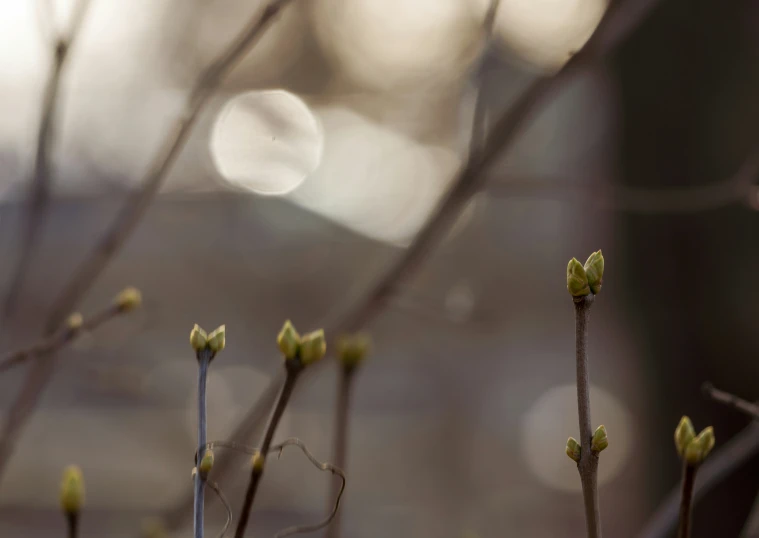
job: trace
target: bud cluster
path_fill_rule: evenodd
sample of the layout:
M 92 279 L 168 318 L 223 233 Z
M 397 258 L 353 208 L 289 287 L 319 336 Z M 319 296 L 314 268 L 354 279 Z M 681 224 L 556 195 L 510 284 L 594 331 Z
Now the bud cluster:
M 695 430 L 689 417 L 683 415 L 675 431 L 674 436 L 675 446 L 679 456 L 686 461 L 688 465 L 696 466 L 703 462 L 709 454 L 715 444 L 715 438 L 713 428 L 709 426 L 696 435 Z

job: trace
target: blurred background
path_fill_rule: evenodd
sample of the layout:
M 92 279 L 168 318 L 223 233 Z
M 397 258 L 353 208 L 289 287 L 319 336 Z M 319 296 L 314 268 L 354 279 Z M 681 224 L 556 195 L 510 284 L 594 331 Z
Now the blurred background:
M 591 313 L 590 345 L 593 423 L 606 425 L 611 443 L 600 463 L 601 507 L 607 536 L 634 537 L 681 475 L 671 433 L 684 413 L 700 428 L 714 424 L 718 447 L 748 424 L 748 420 L 701 397 L 704 380 L 751 400 L 758 397 L 759 191 L 749 165 L 759 143 L 759 3 L 749 1 L 662 0 L 614 53 L 567 79 L 539 105 L 441 241 L 389 298 L 370 325 L 374 352 L 355 377 L 342 527 L 344 538 L 404 537 L 583 536 L 585 527 L 578 473 L 563 451 L 567 436 L 577 436 L 573 308 L 565 288 L 565 263 L 602 248 L 606 259 L 605 286 Z M 127 284 L 143 290 L 144 308 L 110 322 L 58 353 L 56 373 L 21 436 L 0 484 L 0 536 L 62 536 L 66 527 L 57 505 L 61 470 L 70 462 L 82 466 L 88 491 L 81 536 L 138 537 L 146 518 L 171 518 L 174 536 L 191 536 L 190 473 L 195 446 L 196 362 L 186 338 L 192 326 L 227 325 L 227 349 L 213 362 L 209 382 L 209 439 L 226 439 L 282 367 L 274 337 L 287 317 L 304 331 L 328 325 L 357 302 L 407 249 L 466 161 L 478 87 L 490 119 L 499 116 L 533 81 L 554 75 L 589 38 L 607 8 L 606 0 L 502 0 L 488 48 L 483 37 L 487 0 L 295 0 L 225 80 L 200 115 L 183 150 L 138 227 L 79 304 L 84 315 L 98 310 Z M 50 38 L 68 27 L 75 0 L 0 0 L 0 244 L 4 293 L 17 293 L 17 307 L 2 323 L 2 350 L 37 341 L 54 300 L 140 183 L 201 72 L 264 7 L 265 2 L 232 0 L 91 0 L 63 70 L 50 151 L 52 197 L 23 280 L 12 278 L 21 253 L 45 86 L 54 57 Z M 332 481 L 293 450 L 269 466 L 248 534 L 264 537 L 287 525 L 316 521 L 325 515 Z M 332 362 L 302 382 L 275 438 L 297 435 L 323 461 L 331 456 L 338 369 Z M 759 489 L 759 458 L 753 458 L 696 506 L 694 536 L 740 536 Z M 248 477 L 248 457 L 224 454 L 234 460 L 221 485 L 237 512 Z M 7 412 L 29 370 L 28 365 L 0 375 L 0 403 Z M 221 526 L 225 514 L 218 502 L 208 500 L 208 533 Z

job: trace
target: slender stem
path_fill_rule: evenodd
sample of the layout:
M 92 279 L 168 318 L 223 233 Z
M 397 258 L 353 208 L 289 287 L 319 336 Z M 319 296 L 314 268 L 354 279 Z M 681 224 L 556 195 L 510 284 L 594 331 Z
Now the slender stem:
M 73 7 L 72 24 L 67 31 L 54 39 L 51 46 L 53 58 L 44 91 L 41 107 L 41 115 L 37 135 L 37 141 L 34 166 L 30 182 L 26 213 L 23 215 L 21 251 L 13 269 L 2 310 L 3 320 L 8 320 L 13 315 L 35 250 L 39 241 L 50 197 L 50 155 L 56 132 L 61 82 L 71 47 L 78 36 L 80 28 L 89 4 L 89 0 L 79 0 Z
M 697 466 L 690 465 L 684 460 L 683 465 L 681 492 L 681 498 L 679 514 L 678 538 L 690 538 L 691 521 L 692 513 L 692 505 L 693 495 Z
M 285 366 L 287 375 L 272 415 L 265 432 L 264 439 L 261 445 L 260 452 L 264 460 L 270 449 L 272 441 L 279 423 L 292 393 L 299 374 L 302 370 L 302 365 L 296 360 L 285 360 Z M 263 474 L 264 466 L 252 468 L 249 482 L 234 538 L 243 538 L 250 515 L 255 496 Z
M 717 389 L 710 383 L 705 383 L 702 387 L 704 394 L 715 401 L 722 404 L 726 405 L 755 419 L 759 419 L 759 405 L 752 403 L 727 392 Z
M 208 369 L 213 355 L 211 351 L 206 349 L 198 352 L 197 356 L 199 365 L 198 372 L 198 448 L 196 460 L 196 466 L 199 466 L 200 460 L 204 455 L 207 438 L 206 395 L 206 386 Z M 205 481 L 199 470 L 195 473 L 194 492 L 194 538 L 203 538 L 204 518 L 204 491 Z
M 693 499 L 694 503 L 729 477 L 738 469 L 759 453 L 759 423 L 752 422 L 727 442 L 714 451 L 700 467 L 697 481 L 695 485 Z M 681 494 L 679 487 L 672 490 L 666 497 L 642 531 L 638 534 L 638 538 L 664 538 L 671 535 L 677 523 L 679 505 Z
M 581 456 L 578 465 L 582 486 L 588 538 L 601 538 L 601 524 L 597 483 L 598 455 L 591 450 L 591 442 L 593 433 L 590 412 L 590 387 L 587 349 L 589 313 L 594 299 L 592 294 L 587 296 L 575 299 L 576 323 L 576 365 L 578 409 L 580 434 Z
M 57 330 L 67 314 L 73 309 L 95 282 L 127 240 L 141 219 L 182 150 L 198 117 L 223 79 L 260 39 L 280 13 L 293 0 L 272 0 L 270 4 L 247 25 L 203 73 L 190 94 L 183 111 L 168 133 L 166 139 L 150 165 L 140 187 L 121 209 L 114 221 L 76 271 L 55 301 L 46 322 L 46 334 L 51 334 Z M 17 439 L 40 401 L 41 394 L 51 379 L 55 365 L 54 357 L 50 356 L 44 360 L 36 361 L 26 377 L 21 391 L 10 407 L 5 427 L 0 438 L 0 481 L 14 450 Z
M 338 396 L 335 411 L 335 429 L 332 461 L 335 466 L 345 471 L 347 460 L 348 437 L 351 396 L 355 371 L 355 367 L 347 366 L 341 366 L 338 388 Z M 326 532 L 326 538 L 340 538 L 341 512 L 337 512 Z M 330 500 L 334 498 L 339 490 L 341 484 L 333 483 Z
M 78 538 L 79 518 L 79 512 L 66 512 L 67 526 L 67 534 L 68 538 Z

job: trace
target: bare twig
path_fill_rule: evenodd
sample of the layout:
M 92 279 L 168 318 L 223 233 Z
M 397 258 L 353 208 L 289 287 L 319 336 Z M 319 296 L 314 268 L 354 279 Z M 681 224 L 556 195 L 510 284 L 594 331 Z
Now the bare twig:
M 723 404 L 749 416 L 755 420 L 759 419 L 759 405 L 753 403 L 742 399 L 734 395 L 716 388 L 709 382 L 702 384 L 702 390 L 704 395 L 719 403 Z
M 472 152 L 453 180 L 450 188 L 405 251 L 363 296 L 358 299 L 328 330 L 328 334 L 342 334 L 355 331 L 367 325 L 382 311 L 393 292 L 414 273 L 429 252 L 439 243 L 469 199 L 479 191 L 486 178 L 486 173 L 497 157 L 511 146 L 526 121 L 531 118 L 545 97 L 561 88 L 580 68 L 589 66 L 613 52 L 651 12 L 659 0 L 621 0 L 612 4 L 586 45 L 559 71 L 550 78 L 540 78 L 530 84 L 503 114 L 499 117 L 482 143 L 481 151 Z M 269 409 L 274 405 L 282 379 L 278 375 L 264 391 L 235 429 L 235 439 L 246 439 L 261 428 Z M 191 499 L 184 499 L 166 515 L 174 528 L 180 524 L 191 503 Z M 317 372 L 322 368 L 315 364 L 310 370 Z M 232 467 L 227 464 L 225 472 Z
M 67 30 L 54 37 L 51 44 L 52 60 L 42 99 L 40 121 L 37 133 L 34 167 L 31 176 L 26 210 L 22 217 L 22 237 L 19 256 L 14 267 L 3 306 L 2 314 L 3 320 L 7 321 L 14 313 L 32 257 L 38 243 L 49 201 L 50 189 L 50 170 L 49 155 L 55 139 L 61 81 L 66 67 L 70 51 L 77 37 L 91 0 L 77 0 L 74 5 L 71 25 Z M 52 5 L 48 5 L 48 10 L 52 10 Z
M 695 479 L 698 467 L 690 464 L 685 460 L 683 464 L 680 507 L 679 511 L 678 538 L 690 538 L 690 534 L 692 515 L 692 502 Z
M 80 323 L 65 326 L 56 333 L 32 345 L 4 354 L 0 359 L 0 373 L 7 371 L 32 359 L 54 353 L 75 340 L 80 336 L 94 330 L 102 324 L 125 311 L 114 303 L 98 313 Z
M 185 144 L 200 113 L 223 79 L 268 29 L 277 16 L 292 0 L 272 0 L 242 31 L 222 54 L 203 72 L 188 98 L 184 110 L 169 132 L 163 145 L 151 164 L 142 182 L 142 186 L 124 205 L 111 226 L 75 273 L 55 302 L 46 324 L 46 331 L 49 335 L 58 328 L 69 311 L 74 308 L 96 280 L 133 231 L 157 192 Z M 52 376 L 55 364 L 52 355 L 36 362 L 24 381 L 24 386 L 10 408 L 5 434 L 0 439 L 0 480 L 15 446 L 15 441 L 37 404 L 40 395 Z
M 335 411 L 335 429 L 333 453 L 333 459 L 335 466 L 346 470 L 350 404 L 355 368 L 350 366 L 341 364 L 340 369 L 338 391 L 338 399 Z M 341 519 L 338 513 L 326 533 L 327 538 L 339 538 L 340 534 Z
M 14 401 L 0 436 L 0 475 L 4 470 L 10 458 L 18 436 L 24 424 L 28 421 L 53 370 L 51 362 L 58 347 L 53 346 L 53 349 L 43 353 L 23 356 L 36 358 L 32 364 L 32 373 L 40 364 L 48 366 L 41 370 L 43 375 L 35 376 L 28 374 L 20 393 Z M 141 301 L 141 296 L 139 291 L 133 288 L 127 288 L 116 296 L 112 309 L 121 312 L 128 312 L 139 306 Z M 77 313 L 69 317 L 67 329 L 71 330 L 83 324 L 83 320 Z M 107 311 L 98 315 L 90 321 L 90 325 L 96 325 L 117 313 Z M 11 365 L 18 363 L 20 359 L 10 358 Z M 62 340 L 70 339 L 70 335 L 65 335 Z
M 231 506 L 217 483 L 211 480 L 206 479 L 206 483 L 216 494 L 219 499 L 222 503 L 226 511 L 226 520 L 224 525 L 220 532 L 217 536 L 217 538 L 224 538 L 225 535 L 228 529 L 231 524 L 232 518 L 232 511 Z
M 261 447 L 261 455 L 268 454 L 275 432 L 290 398 L 299 375 L 303 368 L 299 360 L 285 360 L 286 378 L 282 390 L 267 427 Z M 256 493 L 261 481 L 265 465 L 265 456 L 259 465 L 252 465 L 250 478 L 235 534 L 235 538 L 243 538 L 251 512 Z
M 200 450 L 207 442 L 207 420 L 206 397 L 206 389 L 208 369 L 213 358 L 213 352 L 208 348 L 200 350 L 196 350 L 196 354 L 198 362 L 198 446 Z M 194 488 L 194 524 L 193 526 L 195 538 L 203 538 L 204 526 L 204 488 L 206 480 L 202 472 L 195 473 Z M 198 465 L 203 454 L 200 454 L 196 459 Z
M 68 538 L 78 538 L 79 520 L 79 512 L 79 511 L 66 513 L 67 529 L 67 534 Z
M 486 100 L 482 90 L 484 82 L 484 67 L 490 47 L 500 0 L 491 0 L 483 23 L 484 47 L 473 77 L 477 83 L 470 141 L 469 146 L 469 158 L 473 158 L 476 152 L 482 147 L 484 139 L 487 133 L 487 113 Z
M 344 471 L 339 467 L 328 462 L 321 462 L 310 452 L 304 442 L 297 438 L 289 438 L 280 443 L 269 447 L 268 453 L 278 452 L 280 456 L 286 446 L 296 446 L 303 452 L 312 464 L 322 471 L 329 472 L 340 477 L 340 482 L 332 510 L 325 519 L 315 524 L 288 527 L 276 533 L 274 538 L 280 538 L 294 534 L 312 532 L 325 527 L 331 522 L 338 512 L 346 484 L 346 477 Z M 217 447 L 237 450 L 252 455 L 263 451 L 244 444 L 231 441 L 211 441 L 206 446 L 209 450 Z
M 715 451 L 710 456 L 701 466 L 695 484 L 693 498 L 694 505 L 706 494 L 722 482 L 754 456 L 759 453 L 759 423 L 753 422 Z M 670 535 L 677 525 L 681 493 L 681 488 L 676 486 L 665 498 L 653 516 L 639 534 L 637 538 L 665 538 Z
M 587 349 L 589 312 L 594 300 L 593 294 L 574 299 L 576 315 L 576 363 L 578 408 L 581 450 L 580 459 L 577 466 L 581 478 L 588 538 L 601 538 L 601 527 L 597 480 L 597 476 L 599 457 L 591 448 L 591 444 L 593 433 L 590 411 L 590 388 Z

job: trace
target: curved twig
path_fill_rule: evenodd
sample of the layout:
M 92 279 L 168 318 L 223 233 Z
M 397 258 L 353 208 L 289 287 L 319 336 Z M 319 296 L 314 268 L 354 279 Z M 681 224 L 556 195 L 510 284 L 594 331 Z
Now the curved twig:
M 314 524 L 293 526 L 280 530 L 275 534 L 273 538 L 281 538 L 292 535 L 317 531 L 327 526 L 333 520 L 339 509 L 346 483 L 346 478 L 343 470 L 328 462 L 321 462 L 311 453 L 303 441 L 293 437 L 271 446 L 267 453 L 278 452 L 280 456 L 286 446 L 295 446 L 300 449 L 311 463 L 321 471 L 332 473 L 340 478 L 341 484 L 337 493 L 333 509 L 326 518 Z M 232 441 L 213 441 L 206 444 L 206 449 L 223 448 L 235 450 L 251 455 L 257 453 L 258 449 L 249 445 Z
M 50 334 L 57 330 L 67 314 L 72 310 L 91 287 L 134 230 L 181 152 L 199 115 L 223 79 L 261 37 L 279 14 L 292 0 L 272 0 L 235 38 L 232 42 L 202 74 L 188 97 L 184 110 L 176 120 L 142 180 L 142 185 L 123 206 L 112 224 L 78 268 L 54 303 L 46 322 L 46 333 Z M 16 439 L 37 406 L 42 392 L 52 377 L 55 363 L 51 354 L 45 361 L 37 361 L 25 379 L 21 391 L 10 407 L 4 433 L 0 439 L 0 481 L 15 447 Z
M 216 494 L 223 505 L 227 513 L 227 518 L 223 527 L 220 532 L 217 536 L 217 538 L 224 538 L 225 535 L 231 524 L 232 520 L 232 510 L 230 504 L 222 492 L 218 484 L 211 480 L 206 479 L 205 482 Z

